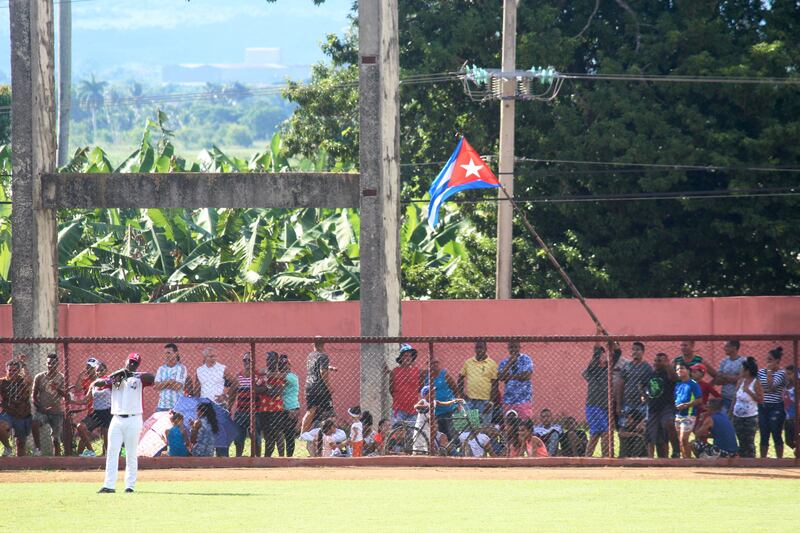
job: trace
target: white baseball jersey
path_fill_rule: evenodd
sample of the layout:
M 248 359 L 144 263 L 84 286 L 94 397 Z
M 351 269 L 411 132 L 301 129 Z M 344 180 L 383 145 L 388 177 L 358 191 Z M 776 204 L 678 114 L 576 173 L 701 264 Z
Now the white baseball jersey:
M 119 384 L 112 385 L 111 390 L 111 415 L 140 415 L 143 413 L 142 402 L 142 392 L 143 384 L 138 374 L 121 381 Z

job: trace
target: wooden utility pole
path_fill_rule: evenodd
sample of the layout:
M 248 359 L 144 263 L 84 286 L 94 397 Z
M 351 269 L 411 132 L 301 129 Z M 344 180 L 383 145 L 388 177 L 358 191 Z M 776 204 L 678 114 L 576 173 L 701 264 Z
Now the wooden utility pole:
M 59 85 L 58 104 L 58 154 L 57 165 L 62 166 L 68 162 L 69 156 L 69 140 L 71 105 L 71 92 L 72 80 L 71 71 L 72 23 L 71 2 L 67 1 L 59 3 L 59 72 L 58 81 Z
M 399 77 L 398 0 L 359 1 L 359 107 L 360 121 L 359 150 L 361 185 L 361 219 L 360 254 L 361 258 L 360 331 L 362 336 L 400 336 L 400 261 L 399 238 L 400 209 L 399 194 Z M 361 348 L 360 402 L 362 410 L 386 414 L 388 393 L 384 380 L 386 364 L 391 352 L 397 352 L 397 346 L 363 344 Z
M 12 300 L 13 334 L 18 337 L 52 337 L 56 335 L 58 299 L 57 288 L 57 231 L 55 210 L 43 208 L 41 189 L 42 175 L 54 171 L 56 150 L 55 125 L 53 1 L 49 0 L 10 0 L 11 57 L 12 75 L 12 165 L 13 169 L 12 192 L 13 199 L 12 224 Z M 43 371 L 46 347 L 42 346 L 28 348 L 15 344 L 15 350 L 30 350 L 30 371 L 35 372 Z
M 500 103 L 499 176 L 499 180 L 512 199 L 514 192 L 514 175 L 515 109 L 516 79 L 512 77 L 502 79 L 502 97 Z M 513 208 L 510 202 L 500 200 L 498 204 L 497 217 L 496 280 L 496 299 L 511 299 L 512 268 Z M 507 73 L 516 71 L 516 40 L 517 0 L 504 0 L 503 23 L 502 71 Z M 498 190 L 498 198 L 503 198 L 503 193 Z

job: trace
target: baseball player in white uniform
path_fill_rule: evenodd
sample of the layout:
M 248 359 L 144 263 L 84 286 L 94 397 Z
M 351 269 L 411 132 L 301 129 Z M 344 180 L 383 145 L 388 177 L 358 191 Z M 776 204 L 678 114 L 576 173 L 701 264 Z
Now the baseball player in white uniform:
M 142 390 L 144 386 L 153 385 L 154 375 L 147 373 L 137 373 L 136 371 L 142 361 L 139 353 L 131 353 L 128 357 L 126 366 L 106 377 L 96 380 L 94 386 L 111 388 L 111 413 L 113 417 L 108 430 L 108 443 L 104 485 L 97 493 L 114 493 L 117 477 L 119 456 L 123 442 L 126 449 L 125 492 L 133 493 L 138 469 L 137 449 L 142 423 Z

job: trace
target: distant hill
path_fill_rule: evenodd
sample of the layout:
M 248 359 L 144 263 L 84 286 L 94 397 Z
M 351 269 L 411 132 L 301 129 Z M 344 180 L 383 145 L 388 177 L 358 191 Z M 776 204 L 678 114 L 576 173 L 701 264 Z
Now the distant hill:
M 311 0 L 279 0 L 274 4 L 262 0 L 111 0 L 85 0 L 73 4 L 73 78 L 75 82 L 93 73 L 105 80 L 121 80 L 133 78 L 151 82 L 161 82 L 162 66 L 190 63 L 239 63 L 243 61 L 245 47 L 280 47 L 282 62 L 287 65 L 308 65 L 323 58 L 319 46 L 327 33 L 342 33 L 346 26 L 352 0 L 327 0 L 322 6 L 314 6 Z M 0 6 L 0 82 L 9 80 L 10 62 L 9 9 Z

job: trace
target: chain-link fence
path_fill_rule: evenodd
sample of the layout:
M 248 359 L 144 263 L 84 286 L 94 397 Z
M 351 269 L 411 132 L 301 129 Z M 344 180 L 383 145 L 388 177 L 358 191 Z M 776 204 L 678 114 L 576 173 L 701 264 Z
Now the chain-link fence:
M 134 370 L 154 378 L 143 378 L 142 405 L 143 428 L 137 453 L 143 456 L 344 456 L 589 457 L 626 458 L 712 456 L 771 457 L 792 456 L 797 436 L 797 337 L 765 336 L 736 339 L 707 336 L 691 341 L 676 337 L 458 338 L 95 339 L 1 340 L 0 353 L 7 374 L 0 382 L 0 433 L 5 455 L 58 454 L 91 456 L 104 454 L 114 389 L 92 386 L 97 378 L 111 375 L 128 365 L 129 354 L 139 354 L 141 361 Z

